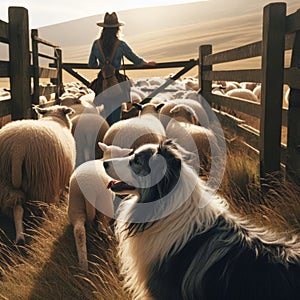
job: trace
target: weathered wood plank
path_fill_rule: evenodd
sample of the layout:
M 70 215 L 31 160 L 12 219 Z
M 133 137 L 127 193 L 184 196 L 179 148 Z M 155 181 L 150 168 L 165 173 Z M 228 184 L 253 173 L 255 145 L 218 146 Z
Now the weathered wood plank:
M 33 37 L 38 35 L 38 30 L 36 29 L 32 29 L 31 32 L 32 52 L 32 60 L 33 64 L 32 68 L 33 82 L 33 94 L 32 103 L 36 105 L 39 104 L 39 94 L 40 96 L 39 89 L 39 70 L 38 43 Z M 33 112 L 33 117 L 36 118 L 37 118 L 37 116 L 36 112 Z
M 44 58 L 52 60 L 56 60 L 56 57 L 49 55 L 41 53 L 38 53 L 38 56 Z
M 208 95 L 203 95 L 205 99 L 212 102 L 221 106 L 227 107 L 230 109 L 237 111 L 259 118 L 261 113 L 260 108 L 260 104 L 255 102 L 250 101 L 237 98 L 233 98 L 224 96 L 216 95 L 211 93 Z
M 286 17 L 286 33 L 288 33 L 295 32 L 300 30 L 300 10 L 299 8 L 296 12 Z
M 292 67 L 288 69 L 285 69 L 284 72 L 284 82 L 290 86 L 291 88 L 300 89 L 300 69 L 297 67 Z
M 7 43 L 9 43 L 9 34 L 8 23 L 2 20 L 0 20 L 0 42 Z
M 39 77 L 42 78 L 56 78 L 58 73 L 58 70 L 56 69 L 52 69 L 43 67 L 39 67 Z
M 201 94 L 204 95 L 210 93 L 212 85 L 212 80 L 210 79 L 208 80 L 204 78 L 206 72 L 211 72 L 212 70 L 212 66 L 210 65 L 204 65 L 204 58 L 212 53 L 212 45 L 203 45 L 199 47 L 199 62 L 198 75 L 199 89 Z
M 0 78 L 10 77 L 8 76 L 10 76 L 9 67 L 9 62 L 5 61 L 0 61 Z
M 8 100 L 1 100 L 0 103 L 0 117 L 1 117 L 11 114 L 12 110 L 12 103 L 11 99 L 6 99 Z
M 246 143 L 246 145 L 251 147 L 251 148 L 256 150 L 255 152 L 259 154 L 259 140 L 260 134 L 258 130 L 247 125 L 242 122 L 242 120 L 238 120 L 230 115 L 226 113 L 213 109 L 222 125 L 234 131 L 239 136 L 243 138 Z M 285 165 L 287 160 L 287 150 L 285 145 L 281 143 L 281 152 L 280 156 L 281 158 L 281 163 Z
M 47 46 L 49 46 L 55 48 L 59 48 L 59 46 L 49 41 L 43 39 L 39 37 L 37 36 L 39 35 L 33 35 L 32 38 L 33 39 L 39 43 L 43 44 Z
M 44 104 L 40 104 L 39 107 L 44 108 L 52 106 L 56 104 L 56 102 L 57 101 L 54 100 L 50 101 Z
M 260 167 L 261 177 L 263 177 L 268 173 L 276 172 L 280 171 L 281 143 L 282 109 L 283 77 L 284 61 L 285 37 L 286 3 L 272 3 L 264 7 L 263 22 L 263 39 L 262 62 L 262 76 L 261 107 L 260 130 Z
M 289 33 L 291 34 L 286 34 L 285 39 L 285 50 L 291 50 L 293 48 L 295 36 L 295 33 Z
M 39 88 L 39 94 L 42 95 L 46 96 L 56 92 L 56 86 L 54 85 L 50 85 L 44 86 L 40 85 Z
M 293 84 L 290 93 L 289 103 L 288 120 L 288 128 L 287 157 L 287 172 L 300 184 L 300 117 L 300 87 L 299 83 L 300 73 L 299 74 L 300 66 L 300 30 L 296 34 L 294 46 L 292 54 L 291 65 L 291 69 L 297 71 L 297 75 L 294 76 L 298 78 L 298 84 Z M 292 73 L 290 71 L 290 76 Z
M 176 68 L 183 67 L 192 60 L 187 60 L 189 61 L 179 61 L 171 62 L 157 63 L 154 67 L 137 65 L 131 64 L 125 64 L 125 69 L 128 70 L 150 69 L 157 69 L 172 68 Z M 86 63 L 63 63 L 63 69 L 90 69 Z M 197 65 L 198 63 L 198 59 L 193 59 L 196 63 Z M 54 64 L 50 64 L 49 67 L 53 67 L 56 65 Z M 93 69 L 97 69 L 99 68 L 95 68 Z
M 259 69 L 252 69 L 250 70 L 238 70 L 218 71 L 205 71 L 203 74 L 203 79 L 206 80 L 217 80 L 234 81 L 238 81 L 261 82 L 262 75 L 261 74 L 261 70 Z
M 9 29 L 10 45 L 9 49 L 10 61 L 10 76 L 11 98 L 13 99 L 12 108 L 12 119 L 14 120 L 26 118 L 31 118 L 31 81 L 30 64 L 29 41 L 28 10 L 22 7 L 9 7 Z
M 260 56 L 261 56 L 262 50 L 262 43 L 263 42 L 260 41 L 256 42 L 239 47 L 216 53 L 205 56 L 203 60 L 203 64 L 206 65 L 216 64 L 234 61 L 244 59 Z

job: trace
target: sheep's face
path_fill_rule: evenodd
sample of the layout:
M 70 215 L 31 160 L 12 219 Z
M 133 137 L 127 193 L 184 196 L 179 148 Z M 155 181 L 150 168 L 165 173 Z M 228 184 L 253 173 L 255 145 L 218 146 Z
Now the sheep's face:
M 107 145 L 103 143 L 99 142 L 98 144 L 100 148 L 103 152 L 103 155 L 102 160 L 104 161 L 108 159 L 122 157 L 126 156 L 133 152 L 133 150 L 128 148 L 123 148 L 113 145 Z
M 133 106 L 140 111 L 139 115 L 148 114 L 157 114 L 162 106 L 165 104 L 163 103 L 161 103 L 157 105 L 155 105 L 151 103 L 149 103 L 142 105 L 138 103 L 133 103 Z
M 37 106 L 34 107 L 37 113 L 43 116 L 43 118 L 48 117 L 57 118 L 61 120 L 66 124 L 67 128 L 71 129 L 72 124 L 70 120 L 69 115 L 74 113 L 74 111 L 73 109 L 66 106 L 62 106 L 56 105 L 48 108 L 41 108 Z

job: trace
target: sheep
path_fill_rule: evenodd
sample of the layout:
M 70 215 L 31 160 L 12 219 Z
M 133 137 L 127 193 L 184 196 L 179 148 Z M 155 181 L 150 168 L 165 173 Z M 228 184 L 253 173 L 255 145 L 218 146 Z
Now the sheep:
M 99 113 L 99 111 L 97 107 L 95 107 L 95 105 L 88 102 L 80 99 L 81 95 L 65 94 L 64 96 L 60 97 L 60 105 L 62 105 L 70 107 L 74 110 L 76 115 L 84 113 L 100 114 Z M 74 118 L 75 116 L 75 115 L 73 116 Z
M 146 94 L 141 90 L 142 89 L 135 86 L 132 86 L 131 88 L 131 92 L 138 94 L 143 100 L 146 96 Z
M 190 107 L 184 104 L 179 104 L 170 110 L 170 114 L 172 118 L 173 119 L 174 119 L 178 122 L 183 122 L 192 124 L 197 125 L 199 124 L 199 121 L 197 116 L 194 110 Z
M 209 122 L 208 116 L 207 115 L 204 109 L 200 103 L 198 101 L 190 99 L 174 99 L 169 101 L 160 109 L 159 113 L 159 117 L 161 121 L 165 128 L 167 127 L 168 123 L 170 120 L 170 110 L 176 106 L 178 104 L 185 104 L 190 107 L 193 108 L 196 113 L 197 117 L 201 126 L 208 126 Z
M 241 82 L 240 85 L 242 89 L 247 89 L 253 91 L 257 85 L 257 83 L 253 82 Z
M 290 87 L 288 85 L 284 84 L 283 89 L 283 107 L 288 108 L 289 106 L 290 91 Z
M 103 142 L 108 145 L 116 145 L 123 148 L 130 148 L 137 149 L 141 145 L 148 143 L 158 143 L 165 138 L 165 130 L 163 126 L 157 117 L 152 114 L 148 113 L 136 117 L 120 121 L 114 124 L 109 128 L 104 137 Z
M 194 91 L 198 91 L 199 89 L 199 83 L 197 79 L 192 77 L 187 77 L 189 78 L 185 78 L 183 81 L 188 89 L 189 88 L 190 88 L 194 90 Z
M 210 129 L 200 126 L 194 124 L 197 120 L 197 116 L 194 110 L 186 105 L 182 104 L 180 105 L 176 105 L 170 112 L 172 119 L 167 126 L 166 131 L 167 138 L 171 138 L 176 139 L 177 143 L 182 146 L 186 150 L 199 156 L 192 161 L 192 165 L 201 175 L 203 171 L 208 172 L 210 168 L 211 157 L 212 147 L 213 147 L 215 151 L 218 151 L 218 143 L 216 138 L 214 134 Z
M 258 85 L 254 88 L 253 93 L 257 98 L 257 101 L 260 102 L 261 100 L 261 85 Z
M 136 103 L 133 104 L 133 105 L 139 112 L 139 116 L 145 115 L 147 114 L 151 114 L 156 116 L 157 118 L 158 116 L 158 112 L 160 109 L 160 108 L 164 106 L 164 103 L 160 103 L 156 105 L 153 103 L 148 103 L 143 105 Z
M 43 108 L 35 107 L 36 112 L 44 116 L 38 120 L 24 120 L 14 121 L 7 124 L 0 130 L 0 180 L 5 181 L 7 185 L 16 191 L 24 193 L 26 197 L 24 201 L 30 200 L 41 201 L 48 203 L 57 203 L 60 196 L 68 184 L 75 164 L 75 142 L 71 132 L 71 122 L 69 116 L 74 110 L 65 106 L 54 106 L 47 108 Z M 25 242 L 22 221 L 23 215 L 23 206 L 21 201 L 17 201 L 13 209 L 16 232 L 16 243 Z M 0 193 L 4 192 L 0 189 Z
M 238 98 L 248 100 L 255 102 L 258 102 L 258 100 L 256 96 L 252 91 L 245 89 L 240 88 L 238 89 L 234 89 L 227 92 L 226 92 L 225 96 Z
M 81 114 L 72 118 L 72 133 L 75 139 L 76 145 L 76 167 L 88 160 L 92 160 L 101 158 L 104 152 L 98 146 L 98 142 L 102 142 L 103 138 L 109 127 L 107 122 L 101 115 L 91 114 Z
M 73 227 L 73 232 L 80 267 L 87 271 L 88 267 L 86 240 L 86 235 L 85 224 L 90 225 L 96 220 L 96 214 L 99 214 L 99 218 L 102 222 L 105 229 L 108 225 L 109 221 L 114 215 L 114 207 L 113 202 L 114 198 L 114 194 L 111 190 L 107 188 L 108 184 L 111 180 L 106 173 L 103 166 L 103 162 L 99 160 L 94 160 L 83 163 L 73 173 L 70 179 L 69 201 L 68 212 L 69 219 Z M 103 152 L 103 160 L 106 159 L 127 156 L 133 149 L 123 149 L 116 146 L 108 146 L 99 142 L 99 146 Z
M 221 84 L 225 91 L 226 92 L 231 91 L 229 90 L 241 88 L 241 86 L 238 82 L 230 81 L 218 81 L 215 83 L 220 84 Z

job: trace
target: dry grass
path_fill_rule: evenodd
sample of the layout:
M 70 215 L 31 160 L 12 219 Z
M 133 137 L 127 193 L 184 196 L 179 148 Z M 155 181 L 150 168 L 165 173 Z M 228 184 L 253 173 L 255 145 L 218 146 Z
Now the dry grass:
M 89 272 L 85 272 L 77 267 L 77 261 L 75 245 L 73 238 L 72 228 L 69 224 L 66 212 L 66 205 L 60 207 L 50 206 L 45 216 L 34 218 L 34 221 L 30 221 L 31 217 L 27 217 L 27 223 L 31 230 L 27 228 L 28 236 L 27 235 L 28 245 L 23 247 L 16 247 L 6 239 L 6 243 L 1 243 L 0 262 L 0 270 L 2 279 L 0 283 L 0 296 L 9 299 L 29 299 L 33 300 L 44 299 L 118 299 L 128 299 L 128 297 L 122 289 L 117 270 L 115 243 L 115 239 L 105 232 L 97 232 L 94 228 L 89 228 L 88 240 L 89 258 L 91 262 Z
M 77 267 L 77 260 L 72 230 L 67 217 L 65 204 L 61 204 L 60 207 L 52 206 L 43 207 L 36 212 L 27 214 L 26 219 L 27 245 L 23 247 L 16 247 L 10 240 L 14 238 L 13 222 L 0 216 L 0 228 L 4 228 L 5 233 L 0 233 L 1 238 L 0 251 L 0 299 L 28 299 L 32 300 L 47 299 L 101 299 L 105 300 L 116 299 L 125 300 L 130 298 L 122 288 L 121 279 L 118 274 L 116 251 L 116 242 L 112 236 L 103 231 L 99 232 L 92 228 L 89 229 L 88 246 L 90 265 L 90 272 L 84 272 Z M 298 187 L 289 182 L 280 180 L 275 177 L 270 180 L 268 188 L 262 191 L 259 185 L 257 158 L 250 156 L 241 148 L 241 144 L 230 145 L 225 176 L 221 188 L 221 192 L 229 201 L 233 211 L 245 215 L 258 224 L 263 224 L 287 233 L 299 232 L 300 209 L 299 200 L 300 191 Z M 31 206 L 28 211 L 32 210 Z

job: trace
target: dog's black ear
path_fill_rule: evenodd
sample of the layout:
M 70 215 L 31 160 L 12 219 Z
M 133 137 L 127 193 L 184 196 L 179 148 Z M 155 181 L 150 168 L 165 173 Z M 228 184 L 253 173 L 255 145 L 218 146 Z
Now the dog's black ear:
M 176 149 L 177 151 L 178 147 L 177 149 L 177 145 L 174 139 L 168 138 L 170 139 L 166 139 L 166 140 L 161 142 L 160 145 L 160 147 L 171 147 L 172 149 Z

